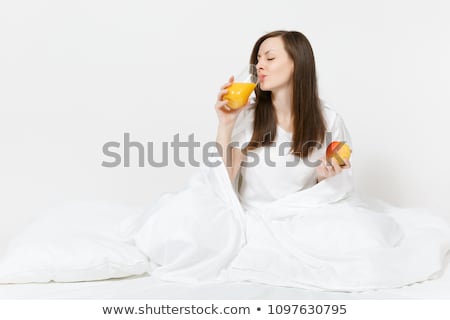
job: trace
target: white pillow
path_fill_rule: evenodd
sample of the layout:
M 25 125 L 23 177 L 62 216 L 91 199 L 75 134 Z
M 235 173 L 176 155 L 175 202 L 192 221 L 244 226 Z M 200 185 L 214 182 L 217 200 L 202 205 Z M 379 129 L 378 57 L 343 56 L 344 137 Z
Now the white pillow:
M 134 208 L 126 206 L 93 202 L 73 204 L 49 210 L 28 226 L 11 241 L 4 255 L 0 260 L 0 283 L 13 283 L 46 282 L 52 281 L 61 282 L 87 281 L 123 277 L 142 274 L 150 270 L 150 265 L 146 256 L 133 244 L 132 235 L 134 222 L 140 216 L 140 212 Z

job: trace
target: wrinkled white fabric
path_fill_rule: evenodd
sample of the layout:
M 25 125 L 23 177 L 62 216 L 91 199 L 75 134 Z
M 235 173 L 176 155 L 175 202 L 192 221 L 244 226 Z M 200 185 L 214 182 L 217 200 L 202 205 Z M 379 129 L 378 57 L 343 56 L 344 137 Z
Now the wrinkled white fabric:
M 375 207 L 359 199 L 354 192 L 351 169 L 347 169 L 338 175 L 315 184 L 315 168 L 301 163 L 293 167 L 279 166 L 271 167 L 263 163 L 255 167 L 240 169 L 241 184 L 231 184 L 222 159 L 218 156 L 213 159 L 220 165 L 214 167 L 202 166 L 190 180 L 186 188 L 177 193 L 165 194 L 136 222 L 135 243 L 150 259 L 154 267 L 152 275 L 163 280 L 192 283 L 232 281 L 251 281 L 269 284 L 322 290 L 361 291 L 370 289 L 399 287 L 437 277 L 444 268 L 445 257 L 450 250 L 450 226 L 442 217 L 425 210 L 396 208 L 385 204 Z M 330 108 L 324 106 L 324 115 L 333 140 L 345 141 L 351 145 L 350 137 L 341 118 Z M 252 127 L 252 108 L 242 112 L 234 131 L 233 140 L 241 145 L 250 138 Z M 272 159 L 279 165 L 291 160 L 289 153 L 269 151 Z M 290 141 L 290 134 L 279 127 L 276 142 Z M 325 153 L 325 148 L 321 148 L 311 156 L 311 161 L 319 159 Z

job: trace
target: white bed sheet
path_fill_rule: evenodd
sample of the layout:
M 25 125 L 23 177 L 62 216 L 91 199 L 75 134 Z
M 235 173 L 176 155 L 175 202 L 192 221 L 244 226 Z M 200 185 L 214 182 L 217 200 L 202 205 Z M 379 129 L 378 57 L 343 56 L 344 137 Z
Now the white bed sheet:
M 182 299 L 211 299 L 215 300 L 226 299 L 316 299 L 320 300 L 337 299 L 450 299 L 450 267 L 448 263 L 445 272 L 437 279 L 394 289 L 375 290 L 363 292 L 322 292 L 295 288 L 272 286 L 245 282 L 214 285 L 206 285 L 196 286 L 162 281 L 150 276 L 144 276 L 98 281 L 69 283 L 21 284 L 0 285 L 0 299 L 167 299 L 171 300 Z

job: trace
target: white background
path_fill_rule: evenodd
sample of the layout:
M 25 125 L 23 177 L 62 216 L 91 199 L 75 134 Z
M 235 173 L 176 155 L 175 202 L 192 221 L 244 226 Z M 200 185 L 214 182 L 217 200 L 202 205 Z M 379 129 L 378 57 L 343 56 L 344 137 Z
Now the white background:
M 450 24 L 447 1 L 360 1 L 354 0 L 278 1 L 113 1 L 109 0 L 51 1 L 0 1 L 0 251 L 12 235 L 47 207 L 73 201 L 98 200 L 146 206 L 164 192 L 175 191 L 182 187 L 195 168 L 177 168 L 171 160 L 166 168 L 138 167 L 136 153 L 131 167 L 103 168 L 101 162 L 111 160 L 102 154 L 102 145 L 109 141 L 123 142 L 124 132 L 129 132 L 133 141 L 155 142 L 155 150 L 178 133 L 183 141 L 193 132 L 198 141 L 204 142 L 215 139 L 217 120 L 213 109 L 218 89 L 228 77 L 247 63 L 253 43 L 264 33 L 278 29 L 299 30 L 308 37 L 315 51 L 321 97 L 342 115 L 353 138 L 353 165 L 358 190 L 363 194 L 380 198 L 398 206 L 449 208 L 450 182 L 448 115 L 450 92 Z

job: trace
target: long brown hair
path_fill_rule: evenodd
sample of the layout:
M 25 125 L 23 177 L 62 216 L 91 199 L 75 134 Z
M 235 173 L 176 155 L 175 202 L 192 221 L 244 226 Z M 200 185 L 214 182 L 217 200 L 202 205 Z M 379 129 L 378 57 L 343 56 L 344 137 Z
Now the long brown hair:
M 326 125 L 321 110 L 320 101 L 318 95 L 315 61 L 312 48 L 309 41 L 302 33 L 295 31 L 275 31 L 264 35 L 255 42 L 250 60 L 250 64 L 256 64 L 260 46 L 264 40 L 273 37 L 280 37 L 283 41 L 285 50 L 293 61 L 294 65 L 293 81 L 292 104 L 293 124 L 294 130 L 292 140 L 291 151 L 296 155 L 302 158 L 306 158 L 312 151 L 312 147 L 317 147 L 317 143 L 323 143 L 326 129 Z M 272 102 L 270 91 L 262 91 L 259 86 L 255 89 L 256 101 L 255 106 L 253 134 L 250 142 L 244 150 L 245 152 L 263 146 L 271 145 L 277 133 L 277 122 L 275 109 Z

